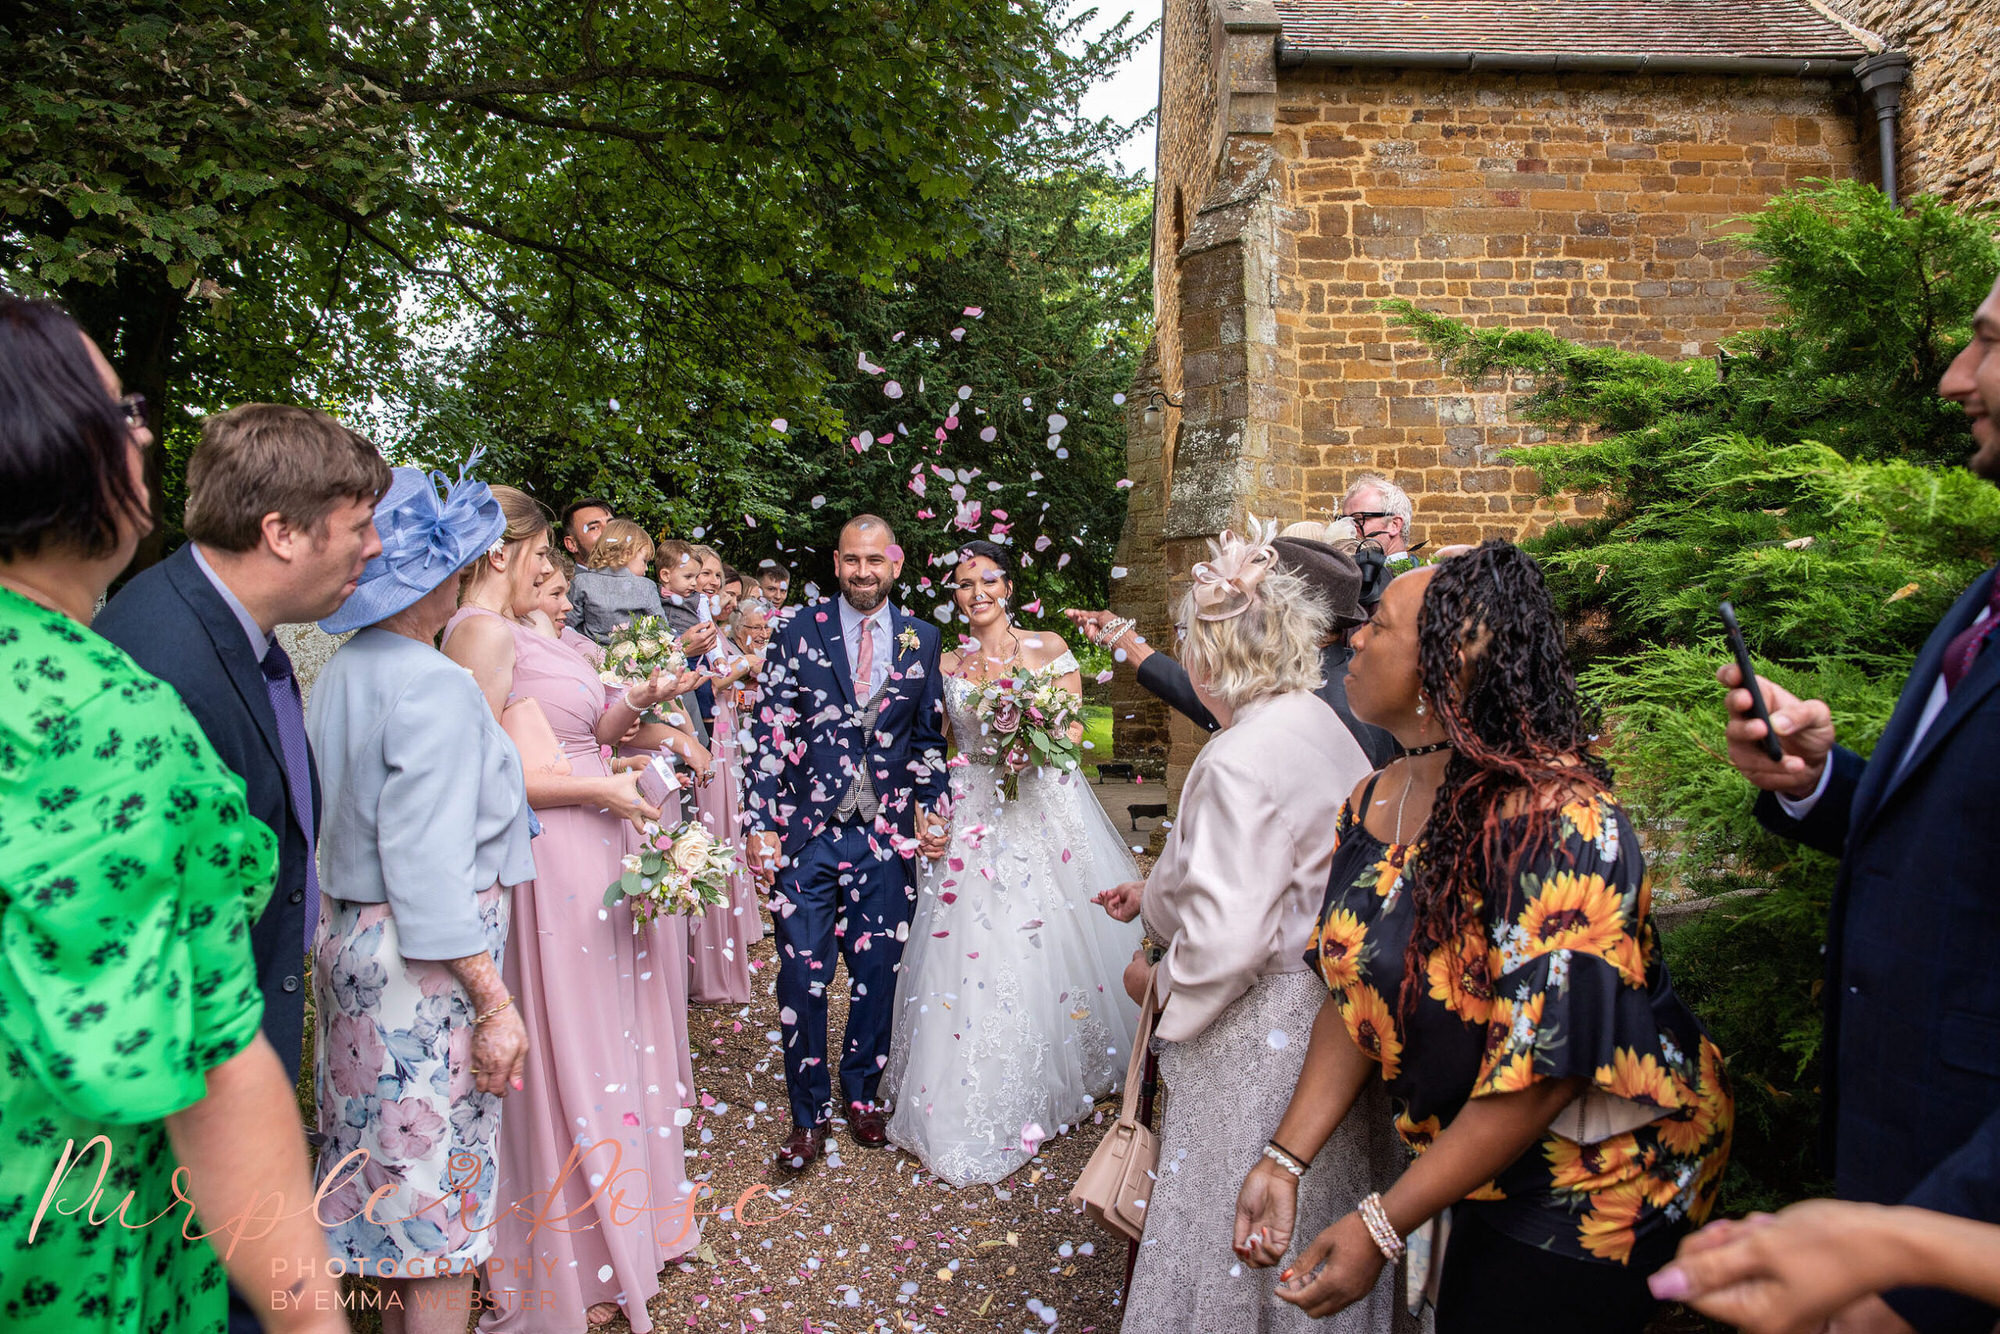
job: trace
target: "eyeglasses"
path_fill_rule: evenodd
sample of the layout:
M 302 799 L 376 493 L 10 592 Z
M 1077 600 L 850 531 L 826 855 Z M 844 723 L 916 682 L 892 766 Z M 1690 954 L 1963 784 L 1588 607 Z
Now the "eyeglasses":
M 1358 523 L 1376 519 L 1388 519 L 1397 517 L 1394 513 L 1381 511 L 1359 511 L 1347 513 L 1341 516 Z
M 124 395 L 119 401 L 119 408 L 129 427 L 138 427 L 146 425 L 146 400 L 143 394 L 135 392 Z

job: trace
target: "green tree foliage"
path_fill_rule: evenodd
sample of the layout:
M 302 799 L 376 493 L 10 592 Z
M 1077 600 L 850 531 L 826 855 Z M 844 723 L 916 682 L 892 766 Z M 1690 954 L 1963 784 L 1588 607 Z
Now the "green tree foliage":
M 494 394 L 515 392 L 554 405 L 622 400 L 624 419 L 654 438 L 691 428 L 737 430 L 808 400 L 826 377 L 815 349 L 835 332 L 813 291 L 829 279 L 889 289 L 922 261 L 962 254 L 979 232 L 973 197 L 980 178 L 1108 49 L 1064 50 L 1065 26 L 1045 4 L 991 0 L 911 0 L 895 5 L 804 0 L 654 0 L 623 6 L 539 0 L 498 7 L 451 0 L 415 7 L 378 0 L 9 0 L 0 6 L 0 281 L 63 299 L 105 347 L 129 383 L 162 407 L 170 448 L 192 411 L 259 396 L 437 412 L 468 443 L 494 415 Z M 474 395 L 450 399 L 467 360 L 501 367 Z M 495 348 L 535 348 L 510 360 Z
M 1516 413 L 1564 438 L 1514 451 L 1511 459 L 1539 469 L 1546 490 L 1603 496 L 1602 517 L 1557 525 L 1532 544 L 1570 621 L 1585 686 L 1606 706 L 1622 791 L 1642 817 L 1662 899 L 1731 895 L 1666 939 L 1673 973 L 1730 1058 L 1741 1118 L 1730 1187 L 1732 1208 L 1779 1202 L 1815 1187 L 1820 954 L 1833 861 L 1766 834 L 1749 815 L 1754 794 L 1722 755 L 1723 708 L 1713 672 L 1729 656 L 1714 611 L 1719 599 L 1733 600 L 1760 671 L 1801 696 L 1827 699 L 1844 742 L 1866 753 L 1881 733 L 1915 653 L 1950 603 L 1995 557 L 2000 491 L 1954 466 L 1971 448 L 1963 412 L 1936 396 L 1938 376 L 1969 338 L 1969 317 L 2000 271 L 1993 218 L 1921 198 L 1898 210 L 1870 186 L 1845 183 L 1795 190 L 1750 219 L 1743 243 L 1764 260 L 1755 279 L 1772 302 L 1768 326 L 1730 339 L 1722 359 L 1679 362 L 1567 342 L 1542 331 L 1476 330 L 1396 302 L 1396 318 L 1465 379 L 1505 376 L 1528 386 Z
M 824 585 L 837 525 L 851 513 L 876 511 L 894 523 L 911 558 L 905 575 L 917 607 L 938 606 L 923 583 L 940 575 L 930 562 L 974 534 L 1014 542 L 1029 565 L 1016 604 L 1102 603 L 1123 508 L 1123 418 L 1115 397 L 1129 384 L 1150 329 L 1150 187 L 1102 164 L 1129 129 L 1085 120 L 1077 107 L 1088 83 L 1138 38 L 1115 25 L 979 174 L 964 206 L 972 231 L 963 246 L 926 258 L 886 285 L 828 273 L 803 286 L 817 333 L 793 350 L 812 389 L 792 399 L 753 381 L 757 361 L 716 375 L 686 400 L 683 424 L 665 424 L 644 406 L 653 391 L 637 365 L 608 346 L 594 346 L 589 369 L 551 364 L 573 354 L 568 344 L 495 336 L 460 354 L 401 420 L 382 420 L 380 437 L 440 467 L 474 440 L 488 448 L 488 472 L 521 480 L 546 499 L 602 494 L 653 530 L 704 536 L 745 566 L 777 558 Z M 979 503 L 977 523 L 959 502 Z

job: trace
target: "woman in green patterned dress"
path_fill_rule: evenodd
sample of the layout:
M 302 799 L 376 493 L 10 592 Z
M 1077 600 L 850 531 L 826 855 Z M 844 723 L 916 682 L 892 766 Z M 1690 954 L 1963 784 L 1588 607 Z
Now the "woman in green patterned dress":
M 144 402 L 126 396 L 99 349 L 55 306 L 0 296 L 0 1326 L 12 1331 L 212 1331 L 225 1323 L 224 1250 L 229 1272 L 276 1332 L 345 1330 L 323 1237 L 313 1216 L 300 1119 L 278 1058 L 259 1032 L 262 1007 L 248 948 L 248 924 L 269 894 L 276 858 L 271 832 L 247 816 L 241 780 L 222 765 L 179 697 L 86 627 L 97 601 L 149 526 L 142 471 Z M 276 1195 L 290 1216 L 270 1221 Z

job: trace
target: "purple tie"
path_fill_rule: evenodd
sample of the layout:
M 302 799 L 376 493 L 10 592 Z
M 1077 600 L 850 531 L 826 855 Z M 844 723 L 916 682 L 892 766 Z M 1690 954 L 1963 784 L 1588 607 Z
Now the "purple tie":
M 307 848 L 306 870 L 304 948 L 310 953 L 316 932 L 321 894 L 317 877 L 313 830 L 310 759 L 301 699 L 291 660 L 274 636 L 261 664 L 279 735 L 293 812 L 305 836 Z
M 1948 694 L 1962 681 L 1994 632 L 2000 629 L 2000 574 L 1996 574 L 1987 605 L 1989 616 L 1984 622 L 1968 626 L 1947 645 L 1940 671 Z

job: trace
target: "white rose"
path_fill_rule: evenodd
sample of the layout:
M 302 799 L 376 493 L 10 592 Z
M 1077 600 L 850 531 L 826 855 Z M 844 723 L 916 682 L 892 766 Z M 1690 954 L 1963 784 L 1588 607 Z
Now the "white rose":
M 712 840 L 705 831 L 693 830 L 675 841 L 671 855 L 673 863 L 679 871 L 691 874 L 702 868 L 712 846 Z
M 621 860 L 624 871 L 636 873 L 642 871 L 642 864 L 640 856 L 636 853 L 625 855 Z

